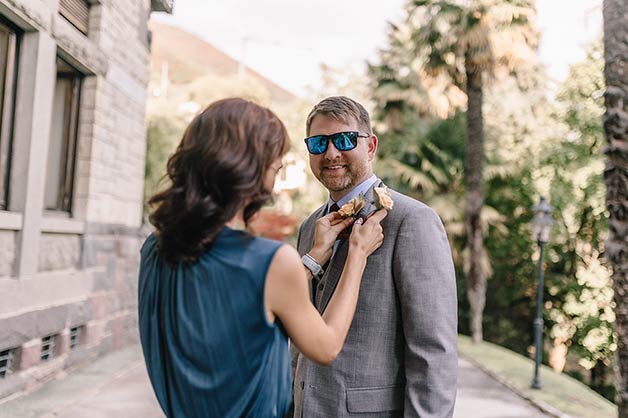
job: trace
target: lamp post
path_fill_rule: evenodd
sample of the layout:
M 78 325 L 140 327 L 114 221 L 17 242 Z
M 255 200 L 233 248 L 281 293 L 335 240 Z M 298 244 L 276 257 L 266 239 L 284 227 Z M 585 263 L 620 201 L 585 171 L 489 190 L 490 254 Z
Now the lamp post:
M 552 226 L 554 222 L 551 217 L 552 208 L 543 196 L 541 196 L 539 204 L 533 207 L 534 215 L 532 222 L 533 239 L 535 239 L 540 248 L 540 252 L 538 264 L 538 278 L 537 301 L 536 317 L 534 321 L 535 353 L 535 360 L 534 377 L 532 383 L 531 388 L 536 389 L 541 389 L 539 373 L 539 369 L 542 359 L 543 343 L 543 337 L 542 333 L 543 325 L 542 313 L 543 297 L 543 269 L 544 247 L 548 242 Z

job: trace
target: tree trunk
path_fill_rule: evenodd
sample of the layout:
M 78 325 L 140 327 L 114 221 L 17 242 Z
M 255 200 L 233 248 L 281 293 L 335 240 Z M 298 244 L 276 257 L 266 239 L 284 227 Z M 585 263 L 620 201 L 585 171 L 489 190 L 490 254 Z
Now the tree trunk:
M 606 242 L 606 257 L 609 265 L 612 269 L 616 320 L 615 325 L 618 346 L 616 356 L 616 383 L 619 418 L 628 418 L 628 0 L 603 0 L 605 67 L 604 71 L 607 88 L 605 95 L 604 129 L 608 144 L 604 151 L 607 157 L 604 175 L 606 187 L 606 203 L 609 214 L 609 236 Z
M 486 278 L 482 266 L 484 255 L 483 234 L 481 222 L 481 211 L 484 199 L 483 184 L 483 163 L 484 155 L 483 144 L 484 140 L 482 106 L 483 102 L 482 79 L 482 74 L 480 70 L 472 71 L 468 67 L 466 71 L 467 83 L 467 95 L 468 99 L 465 162 L 466 199 L 466 217 L 465 224 L 469 248 L 470 264 L 468 276 L 468 298 L 471 309 L 470 324 L 473 342 L 478 343 L 483 340 L 482 322 L 486 296 Z

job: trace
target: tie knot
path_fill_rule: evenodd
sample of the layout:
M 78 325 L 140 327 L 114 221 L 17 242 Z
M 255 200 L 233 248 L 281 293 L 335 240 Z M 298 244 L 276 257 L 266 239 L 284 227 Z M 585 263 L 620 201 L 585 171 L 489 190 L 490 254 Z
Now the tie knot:
M 336 204 L 338 203 L 334 203 L 330 206 L 329 213 L 337 211 L 340 209 L 338 205 Z

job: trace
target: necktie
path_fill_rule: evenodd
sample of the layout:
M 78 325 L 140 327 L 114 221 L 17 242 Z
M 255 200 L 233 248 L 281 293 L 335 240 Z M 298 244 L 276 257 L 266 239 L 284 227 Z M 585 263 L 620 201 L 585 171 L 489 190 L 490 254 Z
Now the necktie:
M 338 207 L 337 203 L 334 203 L 330 206 L 328 214 L 329 213 L 334 212 L 339 210 L 339 205 Z

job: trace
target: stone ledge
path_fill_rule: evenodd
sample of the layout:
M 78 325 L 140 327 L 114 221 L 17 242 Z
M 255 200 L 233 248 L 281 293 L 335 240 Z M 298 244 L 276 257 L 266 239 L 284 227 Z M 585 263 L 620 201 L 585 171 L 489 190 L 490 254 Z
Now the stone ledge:
M 102 235 L 111 235 L 144 238 L 148 235 L 144 226 L 145 225 L 135 227 L 119 224 L 88 222 L 86 226 L 85 234 L 93 236 Z
M 22 213 L 7 211 L 0 211 L 0 230 L 9 230 L 18 231 L 22 229 L 23 217 Z
M 73 234 L 80 235 L 85 233 L 85 222 L 80 220 L 68 218 L 45 215 L 44 216 L 41 221 L 41 232 L 48 233 Z

